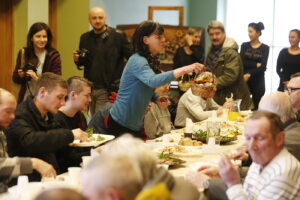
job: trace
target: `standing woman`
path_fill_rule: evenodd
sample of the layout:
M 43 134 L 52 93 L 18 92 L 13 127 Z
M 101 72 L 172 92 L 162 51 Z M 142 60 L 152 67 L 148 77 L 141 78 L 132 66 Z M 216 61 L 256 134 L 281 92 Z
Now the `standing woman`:
M 120 86 L 117 98 L 110 111 L 110 114 L 108 118 L 108 133 L 118 136 L 126 132 L 130 133 L 137 137 L 143 138 L 141 130 L 145 112 L 152 97 L 154 97 L 154 89 L 163 85 L 187 73 L 191 72 L 200 73 L 204 68 L 203 64 L 196 63 L 170 71 L 160 73 L 159 61 L 157 56 L 164 51 L 165 44 L 164 29 L 160 24 L 150 21 L 143 21 L 137 28 L 133 36 L 133 45 L 135 53 L 129 59 L 121 77 Z M 157 100 L 161 99 L 159 96 Z
M 173 60 L 174 66 L 173 64 L 173 69 L 176 69 L 183 66 L 191 64 L 196 62 L 203 63 L 204 63 L 204 49 L 200 44 L 200 33 L 195 28 L 189 27 L 191 28 L 188 28 L 187 32 L 184 38 L 184 44 L 183 46 L 178 48 L 174 56 Z
M 279 75 L 280 79 L 279 88 L 278 86 L 278 91 L 283 91 L 284 89 L 284 84 L 288 81 L 290 80 L 290 76 L 295 73 L 300 71 L 300 50 L 299 46 L 300 36 L 300 30 L 298 29 L 294 29 L 290 31 L 289 36 L 289 40 L 291 47 L 289 48 L 285 48 L 280 51 L 277 61 L 277 74 Z
M 18 103 L 22 102 L 28 95 L 32 95 L 31 93 L 33 89 L 36 82 L 43 72 L 52 72 L 61 75 L 61 61 L 59 52 L 51 47 L 52 39 L 52 34 L 50 29 L 47 24 L 41 22 L 37 22 L 31 26 L 27 36 L 27 46 L 19 50 L 17 58 L 16 65 L 15 69 L 13 73 L 13 81 L 16 83 L 21 85 L 18 98 Z
M 257 23 L 250 23 L 248 26 L 248 35 L 251 41 L 242 43 L 240 54 L 243 62 L 244 68 L 244 79 L 247 83 L 251 94 L 252 94 L 252 98 L 254 105 L 254 109 L 257 110 L 260 99 L 264 95 L 265 91 L 265 78 L 264 74 L 266 70 L 267 63 L 269 54 L 269 46 L 262 43 L 258 38 L 262 35 L 261 31 L 264 30 L 264 26 L 262 22 Z

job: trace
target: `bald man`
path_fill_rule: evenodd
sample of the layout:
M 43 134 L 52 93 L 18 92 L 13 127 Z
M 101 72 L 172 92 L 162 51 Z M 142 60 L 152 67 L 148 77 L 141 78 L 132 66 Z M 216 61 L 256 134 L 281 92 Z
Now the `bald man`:
M 284 125 L 285 139 L 285 146 L 291 154 L 293 154 L 300 162 L 300 124 L 296 119 L 296 114 L 293 108 L 292 102 L 290 98 L 286 93 L 282 92 L 272 92 L 272 93 L 264 95 L 260 101 L 258 109 L 260 110 L 264 110 L 276 113 L 280 116 L 280 118 Z
M 10 93 L 4 89 L 0 88 L 0 181 L 1 179 L 0 188 L 0 193 L 6 191 L 8 185 L 6 185 L 9 181 L 10 177 L 14 177 L 23 174 L 28 174 L 32 173 L 33 169 L 37 170 L 42 176 L 55 176 L 56 174 L 54 168 L 49 164 L 39 159 L 35 158 L 24 158 L 18 157 L 8 158 L 6 150 L 6 138 L 3 132 L 3 130 L 8 128 L 10 124 L 15 117 L 15 112 L 17 103 L 14 96 Z
M 88 17 L 89 22 L 93 29 L 81 35 L 80 39 L 79 50 L 73 52 L 73 58 L 77 68 L 81 70 L 80 66 L 84 66 L 84 77 L 93 83 L 92 101 L 90 107 L 90 114 L 93 115 L 98 110 L 100 106 L 107 102 L 109 94 L 113 91 L 117 92 L 119 84 L 119 81 L 125 65 L 125 60 L 131 56 L 132 52 L 131 46 L 122 32 L 106 25 L 107 16 L 103 8 L 98 7 L 94 7 L 90 9 Z
M 287 86 L 287 92 L 289 95 L 291 99 L 293 106 L 293 107 L 297 114 L 297 118 L 299 122 L 300 120 L 300 72 L 298 72 L 292 75 L 290 80 Z

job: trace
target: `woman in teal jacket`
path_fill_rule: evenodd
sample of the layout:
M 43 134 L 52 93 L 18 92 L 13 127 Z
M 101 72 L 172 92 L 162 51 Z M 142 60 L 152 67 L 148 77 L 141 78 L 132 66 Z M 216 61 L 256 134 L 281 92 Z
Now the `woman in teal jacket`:
M 110 111 L 110 115 L 108 119 L 108 133 L 117 136 L 119 136 L 124 133 L 130 133 L 137 137 L 143 137 L 141 131 L 144 115 L 151 99 L 154 95 L 154 89 L 171 81 L 187 73 L 193 72 L 200 73 L 204 68 L 203 64 L 196 63 L 173 70 L 161 73 L 160 68 L 159 61 L 157 56 L 164 51 L 165 44 L 164 29 L 160 24 L 150 21 L 143 21 L 137 28 L 133 36 L 133 45 L 135 54 L 130 57 L 121 77 L 120 86 L 117 98 Z

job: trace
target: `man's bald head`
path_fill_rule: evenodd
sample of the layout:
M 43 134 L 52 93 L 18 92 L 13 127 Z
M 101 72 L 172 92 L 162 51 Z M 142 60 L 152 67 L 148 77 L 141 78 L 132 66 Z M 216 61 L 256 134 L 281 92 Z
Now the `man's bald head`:
M 15 101 L 15 97 L 8 91 L 2 88 L 0 88 L 0 105 L 7 99 L 14 99 Z
M 106 29 L 105 22 L 106 24 L 106 14 L 103 8 L 99 7 L 94 7 L 90 9 L 89 14 L 89 21 L 94 30 L 95 33 L 98 34 L 104 32 Z
M 0 88 L 0 128 L 3 129 L 3 128 L 7 129 L 12 121 L 15 117 L 15 115 L 14 113 L 16 109 L 16 105 L 17 105 L 15 97 L 9 92 L 7 90 Z
M 93 14 L 98 13 L 102 13 L 105 17 L 106 15 L 105 10 L 103 8 L 99 7 L 95 6 L 97 7 L 94 7 L 90 8 L 89 12 L 89 16 L 90 18 Z
M 273 92 L 268 94 L 267 94 L 262 97 L 259 104 L 259 110 L 264 110 L 272 112 L 278 114 L 281 118 L 282 122 L 284 122 L 284 123 L 292 119 L 296 119 L 296 115 L 293 109 L 292 103 L 290 98 L 286 93 L 282 92 Z

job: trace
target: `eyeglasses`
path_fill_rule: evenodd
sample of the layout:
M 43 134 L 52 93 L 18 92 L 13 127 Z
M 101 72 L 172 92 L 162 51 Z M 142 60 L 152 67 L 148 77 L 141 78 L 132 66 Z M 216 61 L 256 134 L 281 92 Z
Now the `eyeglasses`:
M 300 88 L 297 88 L 289 87 L 285 89 L 287 90 L 286 91 L 289 93 L 291 93 L 295 91 L 300 89 Z

